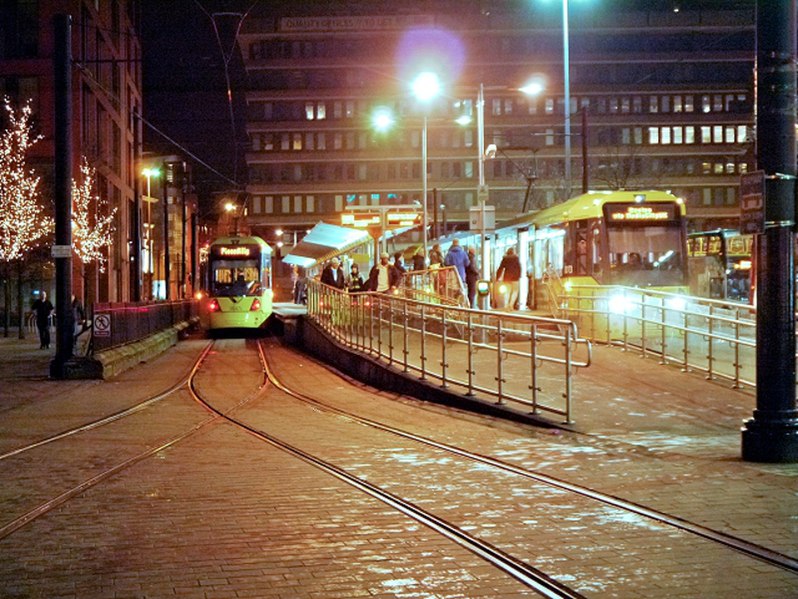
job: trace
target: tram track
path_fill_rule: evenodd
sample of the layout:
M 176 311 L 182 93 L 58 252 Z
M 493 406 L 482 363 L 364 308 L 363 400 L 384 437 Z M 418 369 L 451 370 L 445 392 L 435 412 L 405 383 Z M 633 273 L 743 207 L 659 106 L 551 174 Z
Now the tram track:
M 662 511 L 559 478 L 530 470 L 493 457 L 477 453 L 368 418 L 363 417 L 329 404 L 305 393 L 294 390 L 278 378 L 271 367 L 262 343 L 258 344 L 267 377 L 274 386 L 290 396 L 319 410 L 334 414 L 360 424 L 452 454 L 475 462 L 574 494 L 613 508 L 651 520 L 674 529 L 694 535 L 779 568 L 798 574 L 798 559 L 783 553 L 726 533 Z M 330 369 L 328 365 L 320 364 L 322 368 Z

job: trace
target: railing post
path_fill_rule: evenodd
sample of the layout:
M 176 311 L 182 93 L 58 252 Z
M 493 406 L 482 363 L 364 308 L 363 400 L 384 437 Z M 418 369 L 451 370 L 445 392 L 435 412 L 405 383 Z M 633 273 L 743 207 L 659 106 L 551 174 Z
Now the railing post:
M 666 355 L 667 347 L 666 333 L 667 323 L 667 317 L 665 300 L 664 296 L 660 296 L 661 330 L 661 359 L 659 363 L 663 365 L 667 363 L 667 353 Z
M 708 353 L 707 357 L 708 361 L 708 366 L 706 380 L 713 380 L 713 365 L 714 359 L 713 348 L 714 328 L 713 305 L 709 304 L 708 327 Z
M 447 328 L 446 311 L 445 307 L 441 307 L 441 322 L 442 326 L 441 337 L 441 359 L 440 363 L 441 367 L 441 386 L 446 389 L 447 386 L 447 381 L 446 377 L 447 371 L 446 349 L 447 337 Z
M 465 396 L 474 396 L 473 387 L 473 379 L 475 372 L 473 364 L 473 355 L 474 351 L 473 342 L 474 333 L 473 328 L 473 313 L 469 311 L 467 315 L 468 338 L 467 349 L 467 372 L 468 388 Z
M 423 303 L 421 306 L 420 318 L 421 322 L 420 349 L 421 372 L 420 379 L 423 380 L 426 378 L 426 362 L 427 358 L 425 353 L 426 347 L 426 323 L 425 306 Z
M 741 388 L 740 381 L 740 312 L 738 308 L 736 311 L 735 326 L 734 372 L 734 383 L 732 388 L 737 389 Z
M 537 394 L 539 390 L 537 383 L 537 378 L 536 374 L 537 366 L 537 325 L 533 323 L 530 327 L 530 383 L 529 388 L 531 392 L 532 408 L 532 414 L 538 414 L 537 398 Z
M 391 366 L 393 361 L 393 351 L 394 347 L 393 340 L 394 318 L 394 298 L 389 296 L 388 303 L 388 365 Z
M 502 355 L 503 351 L 503 336 L 504 336 L 502 324 L 503 322 L 500 316 L 497 319 L 497 375 L 495 379 L 497 383 L 498 404 L 504 404 L 503 391 L 503 384 L 505 380 L 503 376 Z
M 645 358 L 646 356 L 646 350 L 647 346 L 646 341 L 646 295 L 644 294 L 642 295 L 641 314 L 641 343 L 642 357 Z
M 571 415 L 571 396 L 572 384 L 571 361 L 571 354 L 572 350 L 571 343 L 571 326 L 566 327 L 565 352 L 566 386 L 565 394 L 564 394 L 566 406 L 565 410 L 566 420 L 566 424 L 572 424 Z
M 408 326 L 408 322 L 409 318 L 408 311 L 408 302 L 404 300 L 403 305 L 403 372 L 408 372 L 408 333 L 409 335 Z
M 369 303 L 369 320 L 368 318 L 369 326 L 369 353 L 373 353 L 374 349 L 374 324 L 375 320 L 374 315 L 374 310 L 375 304 L 377 300 L 377 296 L 370 296 Z
M 688 326 L 689 322 L 688 311 L 689 310 L 685 309 L 682 314 L 683 318 L 682 327 L 684 335 L 683 348 L 682 352 L 683 354 L 683 365 L 681 370 L 684 372 L 689 372 L 688 360 L 689 346 L 688 347 L 689 341 Z

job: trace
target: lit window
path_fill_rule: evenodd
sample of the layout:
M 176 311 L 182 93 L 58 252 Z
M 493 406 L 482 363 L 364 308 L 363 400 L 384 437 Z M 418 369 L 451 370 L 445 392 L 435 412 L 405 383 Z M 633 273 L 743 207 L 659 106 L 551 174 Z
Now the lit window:
M 712 166 L 711 163 L 707 162 L 702 162 L 702 174 L 710 174 L 712 170 Z
M 474 169 L 473 167 L 474 165 L 472 161 L 465 161 L 464 164 L 464 176 L 467 178 L 473 178 L 474 174 Z
M 724 164 L 722 163 L 714 163 L 713 168 L 713 173 L 716 174 L 723 174 L 724 172 Z
M 546 98 L 545 103 L 545 113 L 548 114 L 553 114 L 554 112 L 554 100 L 551 98 Z
M 681 95 L 677 95 L 673 97 L 673 112 L 676 113 L 681 113 L 683 110 L 682 97 Z
M 316 116 L 317 120 L 322 120 L 326 119 L 326 104 L 323 102 L 319 102 L 317 105 L 317 112 Z
M 748 164 L 746 163 L 741 163 L 738 165 L 738 169 L 740 174 L 744 174 L 748 172 Z
M 726 175 L 727 174 L 734 174 L 735 172 L 735 163 L 733 162 L 727 162 L 725 168 Z
M 661 131 L 661 143 L 665 145 L 670 144 L 671 142 L 671 129 L 668 127 L 663 127 Z
M 623 97 L 621 100 L 621 112 L 627 115 L 630 111 L 630 98 L 628 97 Z
M 643 142 L 643 131 L 642 127 L 635 127 L 634 130 L 634 143 L 637 145 L 641 145 Z
M 305 110 L 306 120 L 314 120 L 315 116 L 315 108 L 313 103 L 311 102 L 306 102 L 305 106 Z
M 648 127 L 648 144 L 659 144 L 659 127 Z
M 694 112 L 694 108 L 693 97 L 692 95 L 687 95 L 684 99 L 684 111 L 690 113 Z
M 744 143 L 748 141 L 747 126 L 743 125 L 739 125 L 737 128 L 737 143 Z
M 701 97 L 702 111 L 703 113 L 707 113 L 711 112 L 711 99 L 709 95 L 704 95 Z
M 652 113 L 656 113 L 659 111 L 658 98 L 657 96 L 650 96 L 649 101 L 649 112 Z
M 621 132 L 622 136 L 622 144 L 627 145 L 631 144 L 631 130 L 627 127 L 623 128 Z
M 300 133 L 294 133 L 292 137 L 293 137 L 292 150 L 302 150 L 302 134 Z
M 695 126 L 685 126 L 685 143 L 690 144 L 695 143 Z
M 611 114 L 614 114 L 618 112 L 619 108 L 619 101 L 617 97 L 611 97 L 609 101 L 609 110 Z
M 725 143 L 735 143 L 735 126 L 730 125 L 725 127 Z
M 673 144 L 683 144 L 683 128 L 680 126 L 674 126 L 672 131 L 673 133 Z
M 713 111 L 718 112 L 723 111 L 723 96 L 718 94 L 713 96 Z
M 723 143 L 723 125 L 716 125 L 712 127 L 713 133 L 713 143 Z
M 701 126 L 701 143 L 706 143 L 704 144 L 712 143 L 711 131 L 711 127 L 707 126 Z

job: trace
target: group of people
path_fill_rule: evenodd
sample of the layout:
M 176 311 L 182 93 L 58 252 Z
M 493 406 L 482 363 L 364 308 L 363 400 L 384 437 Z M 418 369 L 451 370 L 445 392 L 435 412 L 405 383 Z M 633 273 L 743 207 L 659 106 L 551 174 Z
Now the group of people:
M 51 324 L 51 317 L 55 309 L 52 303 L 48 298 L 46 291 L 42 291 L 39 297 L 32 303 L 31 312 L 34 314 L 40 341 L 40 349 L 49 349 L 51 342 L 50 328 Z M 74 330 L 74 336 L 76 337 L 84 330 L 85 324 L 85 311 L 82 302 L 73 294 L 71 298 L 70 308 L 72 313 Z
M 337 258 L 332 258 L 322 271 L 320 279 L 321 283 L 348 292 L 363 292 L 367 291 L 388 292 L 399 287 L 403 276 L 409 269 L 404 264 L 403 252 L 395 252 L 392 261 L 389 253 L 382 252 L 378 261 L 372 268 L 365 279 L 361 273 L 357 264 L 352 264 L 349 275 L 345 274 L 341 261 Z M 476 250 L 472 247 L 464 248 L 458 239 L 454 239 L 445 256 L 437 243 L 433 245 L 429 253 L 429 265 L 427 265 L 424 249 L 419 248 L 413 256 L 411 272 L 450 266 L 455 268 L 461 280 L 465 282 L 469 305 L 473 308 L 477 308 L 476 295 L 480 272 L 477 266 Z M 508 248 L 496 272 L 496 278 L 506 286 L 505 307 L 518 308 L 519 284 L 521 276 L 520 261 L 513 248 Z M 303 270 L 295 267 L 292 276 L 294 303 L 306 303 L 306 294 L 307 280 Z

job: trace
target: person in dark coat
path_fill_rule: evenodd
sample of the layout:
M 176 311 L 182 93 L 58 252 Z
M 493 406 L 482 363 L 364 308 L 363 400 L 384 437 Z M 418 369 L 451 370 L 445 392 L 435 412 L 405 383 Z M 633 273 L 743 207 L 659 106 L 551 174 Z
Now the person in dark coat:
M 480 275 L 476 265 L 476 250 L 470 246 L 467 251 L 469 260 L 469 264 L 466 270 L 466 282 L 469 305 L 472 309 L 477 307 L 476 302 L 477 283 L 479 279 Z
M 298 304 L 307 304 L 307 277 L 306 270 L 302 267 L 297 267 L 297 279 L 294 286 L 293 303 Z
M 519 282 L 521 275 L 521 269 L 519 257 L 515 253 L 514 248 L 510 247 L 507 250 L 497 270 L 496 276 L 497 280 L 503 281 L 507 288 L 505 295 L 505 307 L 516 309 L 519 296 Z
M 389 263 L 389 253 L 383 252 L 380 257 L 380 261 L 372 268 L 369 274 L 368 287 L 370 291 L 375 291 L 384 293 L 388 293 L 399 286 L 401 279 L 401 275 L 394 265 Z
M 429 262 L 430 268 L 436 267 L 439 268 L 443 266 L 444 258 L 440 248 L 440 245 L 437 243 L 433 245 L 433 246 L 429 254 Z
M 426 270 L 426 262 L 423 248 L 419 248 L 416 252 L 413 257 L 413 270 L 417 271 Z
M 40 340 L 40 349 L 48 349 L 50 345 L 49 319 L 54 309 L 53 305 L 47 298 L 47 293 L 42 291 L 41 296 L 32 303 L 32 310 L 36 316 L 36 322 Z
M 444 261 L 445 266 L 454 266 L 459 274 L 461 281 L 466 282 L 466 269 L 469 264 L 469 259 L 467 254 L 460 244 L 458 239 L 454 239 L 451 245 Z
M 342 290 L 345 286 L 345 277 L 343 269 L 339 262 L 338 258 L 333 258 L 327 266 L 323 269 L 321 276 L 321 283 Z
M 72 293 L 71 300 L 71 307 L 74 329 L 74 336 L 77 337 L 83 330 L 85 319 L 85 313 L 82 302 Z
M 404 264 L 403 255 L 402 251 L 397 251 L 394 255 L 394 265 L 401 275 L 403 275 L 407 272 Z
M 366 291 L 362 275 L 360 274 L 358 265 L 353 263 L 350 270 L 350 275 L 346 279 L 346 288 L 348 292 L 353 293 Z

